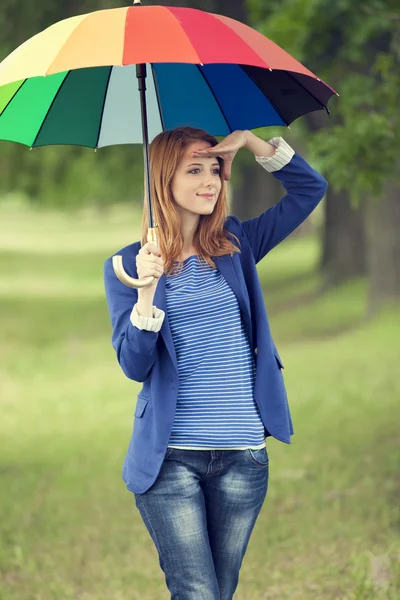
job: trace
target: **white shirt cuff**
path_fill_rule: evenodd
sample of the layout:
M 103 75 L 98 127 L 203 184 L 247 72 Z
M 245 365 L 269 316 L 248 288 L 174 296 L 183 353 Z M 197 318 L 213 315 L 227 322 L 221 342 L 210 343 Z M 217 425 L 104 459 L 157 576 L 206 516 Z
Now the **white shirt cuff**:
M 292 158 L 295 152 L 287 142 L 281 137 L 274 137 L 267 141 L 277 148 L 274 155 L 270 157 L 255 156 L 256 161 L 264 168 L 269 172 L 273 172 L 279 170 L 288 164 Z
M 137 309 L 137 302 L 133 308 L 130 317 L 131 324 L 141 330 L 146 330 L 150 331 L 157 332 L 161 329 L 165 316 L 165 312 L 153 305 L 153 317 L 148 317 L 138 314 Z

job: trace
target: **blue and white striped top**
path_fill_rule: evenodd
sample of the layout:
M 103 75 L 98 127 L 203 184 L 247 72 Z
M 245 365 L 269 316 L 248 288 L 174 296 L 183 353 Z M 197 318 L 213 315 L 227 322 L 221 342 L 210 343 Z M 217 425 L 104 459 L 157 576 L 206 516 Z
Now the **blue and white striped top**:
M 256 367 L 236 296 L 220 272 L 193 254 L 183 262 L 183 269 L 179 274 L 165 277 L 166 302 L 169 322 L 176 352 L 179 382 L 176 412 L 168 447 L 191 449 L 234 449 L 261 448 L 265 446 L 265 429 L 253 393 Z

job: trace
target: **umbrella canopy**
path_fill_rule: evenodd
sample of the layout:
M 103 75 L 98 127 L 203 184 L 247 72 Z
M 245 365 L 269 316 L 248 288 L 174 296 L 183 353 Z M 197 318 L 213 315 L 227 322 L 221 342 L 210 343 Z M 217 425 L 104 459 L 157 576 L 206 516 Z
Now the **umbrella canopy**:
M 164 130 L 186 125 L 203 129 L 216 136 L 225 136 L 238 129 L 250 129 L 266 126 L 286 126 L 302 115 L 317 110 L 327 110 L 328 99 L 336 92 L 272 41 L 250 27 L 231 18 L 194 9 L 157 6 L 135 6 L 103 10 L 66 19 L 55 24 L 28 40 L 8 56 L 0 65 L 0 139 L 18 142 L 33 147 L 54 144 L 80 145 L 95 148 L 113 145 L 144 142 L 136 65 L 148 64 L 146 98 L 149 141 Z
M 158 242 L 153 215 L 149 162 L 149 143 L 159 132 L 185 125 L 204 129 L 215 136 L 225 136 L 234 131 L 272 125 L 288 125 L 299 116 L 323 108 L 329 113 L 327 102 L 336 92 L 278 46 L 253 29 L 230 18 L 194 9 L 157 6 L 142 7 L 139 0 L 135 0 L 135 6 L 98 11 L 66 19 L 53 25 L 21 45 L 0 64 L 0 139 L 17 142 L 32 147 L 57 144 L 86 146 L 96 148 L 120 144 L 143 143 L 145 175 L 145 193 L 148 200 L 148 242 Z M 121 282 L 130 287 L 144 287 L 152 283 L 154 278 L 134 279 L 124 271 L 121 255 L 113 256 L 114 271 Z

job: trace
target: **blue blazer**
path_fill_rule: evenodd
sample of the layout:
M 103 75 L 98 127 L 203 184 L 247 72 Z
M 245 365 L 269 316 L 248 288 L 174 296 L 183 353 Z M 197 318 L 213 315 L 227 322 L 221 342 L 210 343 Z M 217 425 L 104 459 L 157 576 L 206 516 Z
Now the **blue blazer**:
M 236 235 L 241 243 L 241 252 L 214 258 L 216 266 L 236 295 L 257 366 L 254 390 L 254 396 L 268 435 L 289 444 L 293 429 L 282 373 L 283 365 L 272 337 L 256 265 L 265 255 L 302 223 L 322 199 L 327 188 L 327 182 L 296 152 L 287 165 L 271 174 L 282 183 L 287 193 L 277 204 L 257 217 L 241 222 L 236 216 L 227 216 L 225 228 Z M 114 273 L 111 256 L 104 263 L 105 290 L 112 327 L 112 343 L 122 370 L 129 379 L 144 383 L 137 397 L 133 431 L 123 466 L 122 475 L 128 489 L 137 495 L 146 492 L 156 480 L 165 456 L 174 419 L 179 385 L 176 356 L 167 314 L 164 275 L 159 279 L 153 304 L 166 312 L 163 324 L 159 332 L 140 330 L 130 323 L 131 311 L 138 298 L 138 291 L 121 283 Z M 140 241 L 127 246 L 115 253 L 122 255 L 125 269 L 130 276 L 137 278 L 136 256 L 142 246 Z

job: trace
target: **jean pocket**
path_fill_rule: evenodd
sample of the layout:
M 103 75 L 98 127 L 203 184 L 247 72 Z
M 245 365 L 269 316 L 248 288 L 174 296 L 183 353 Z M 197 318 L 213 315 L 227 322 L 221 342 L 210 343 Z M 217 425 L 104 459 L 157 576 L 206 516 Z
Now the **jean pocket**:
M 267 467 L 269 463 L 269 458 L 268 453 L 266 447 L 262 447 L 264 448 L 256 449 L 247 449 L 246 452 L 250 460 L 257 465 L 263 467 Z

